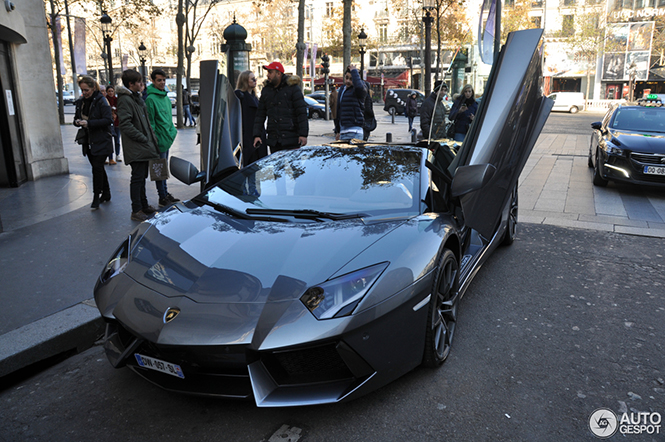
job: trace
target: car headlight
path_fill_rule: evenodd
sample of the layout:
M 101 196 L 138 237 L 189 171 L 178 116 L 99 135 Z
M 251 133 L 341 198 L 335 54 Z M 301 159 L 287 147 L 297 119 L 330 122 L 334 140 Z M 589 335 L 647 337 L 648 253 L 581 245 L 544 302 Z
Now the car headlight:
M 349 315 L 389 264 L 385 262 L 344 275 L 309 288 L 305 291 L 300 300 L 314 315 L 318 319 L 327 319 L 335 317 L 341 317 Z
M 623 155 L 624 152 L 623 149 L 616 147 L 614 144 L 610 143 L 606 143 L 603 147 L 603 148 L 609 156 L 610 155 Z
M 130 252 L 133 238 L 136 234 L 130 234 L 126 240 L 121 244 L 112 256 L 104 268 L 100 277 L 100 281 L 104 283 L 123 271 L 127 265 L 129 261 Z

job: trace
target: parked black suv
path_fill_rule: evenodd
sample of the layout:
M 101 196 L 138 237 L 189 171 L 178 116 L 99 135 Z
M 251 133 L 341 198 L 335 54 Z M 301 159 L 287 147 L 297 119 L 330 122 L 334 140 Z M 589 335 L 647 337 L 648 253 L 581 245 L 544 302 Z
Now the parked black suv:
M 413 92 L 416 92 L 416 97 L 418 109 L 420 109 L 422 103 L 425 98 L 423 93 L 417 90 L 409 89 L 387 89 L 385 96 L 385 100 L 384 111 L 391 113 L 393 112 L 397 115 L 405 113 L 406 97 Z

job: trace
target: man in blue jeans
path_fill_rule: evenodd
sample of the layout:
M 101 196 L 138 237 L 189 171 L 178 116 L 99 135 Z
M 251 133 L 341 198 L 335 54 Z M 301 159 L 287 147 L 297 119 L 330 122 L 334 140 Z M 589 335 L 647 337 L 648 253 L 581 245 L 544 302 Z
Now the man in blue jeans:
M 173 123 L 171 102 L 167 95 L 166 86 L 166 75 L 164 71 L 160 69 L 155 69 L 151 74 L 152 83 L 147 89 L 147 96 L 145 102 L 150 123 L 157 139 L 160 158 L 164 158 L 168 159 L 168 152 L 177 134 L 177 130 Z M 156 181 L 156 185 L 159 197 L 159 206 L 163 207 L 179 201 L 180 200 L 168 193 L 166 180 L 161 181 Z

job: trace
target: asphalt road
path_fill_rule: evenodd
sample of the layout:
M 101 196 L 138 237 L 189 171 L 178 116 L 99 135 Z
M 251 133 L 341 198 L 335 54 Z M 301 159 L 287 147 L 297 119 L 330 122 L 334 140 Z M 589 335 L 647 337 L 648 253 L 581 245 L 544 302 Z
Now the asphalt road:
M 665 240 L 541 225 L 521 224 L 514 245 L 497 250 L 481 270 L 462 301 L 453 350 L 447 362 L 437 370 L 419 368 L 378 391 L 347 404 L 281 409 L 256 409 L 254 403 L 191 397 L 165 392 L 127 370 L 113 370 L 99 347 L 94 347 L 0 393 L 0 441 L 172 441 L 402 441 L 595 441 L 587 426 L 591 412 L 604 406 L 615 411 L 654 412 L 665 415 L 665 267 Z M 608 440 L 663 441 L 663 427 L 658 435 L 616 435 Z

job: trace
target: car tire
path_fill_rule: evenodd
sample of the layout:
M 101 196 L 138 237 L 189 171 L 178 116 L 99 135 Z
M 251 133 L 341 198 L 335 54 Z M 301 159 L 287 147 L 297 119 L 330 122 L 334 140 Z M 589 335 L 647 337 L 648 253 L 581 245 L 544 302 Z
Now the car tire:
M 459 266 L 457 258 L 451 250 L 445 248 L 440 258 L 431 293 L 431 298 L 429 304 L 423 365 L 432 368 L 440 366 L 449 355 L 456 323 L 459 294 Z
M 321 114 L 317 110 L 313 110 L 311 113 L 311 118 L 314 119 L 319 119 L 321 118 Z
M 577 106 L 572 106 L 569 111 L 571 114 L 575 114 L 578 113 L 579 109 Z
M 514 189 L 511 195 L 510 203 L 510 207 L 508 215 L 506 231 L 505 232 L 501 244 L 505 246 L 508 246 L 513 244 L 516 235 L 518 220 L 518 185 L 516 184 Z
M 596 154 L 595 161 L 595 166 L 593 172 L 593 183 L 594 185 L 599 187 L 603 187 L 607 186 L 608 182 L 608 180 L 604 178 L 603 179 L 602 173 L 600 169 L 601 168 L 598 154 Z
M 593 146 L 593 142 L 592 140 L 589 148 L 588 161 L 588 166 L 589 168 L 593 168 L 594 167 L 593 160 L 593 153 L 594 151 L 592 147 Z

